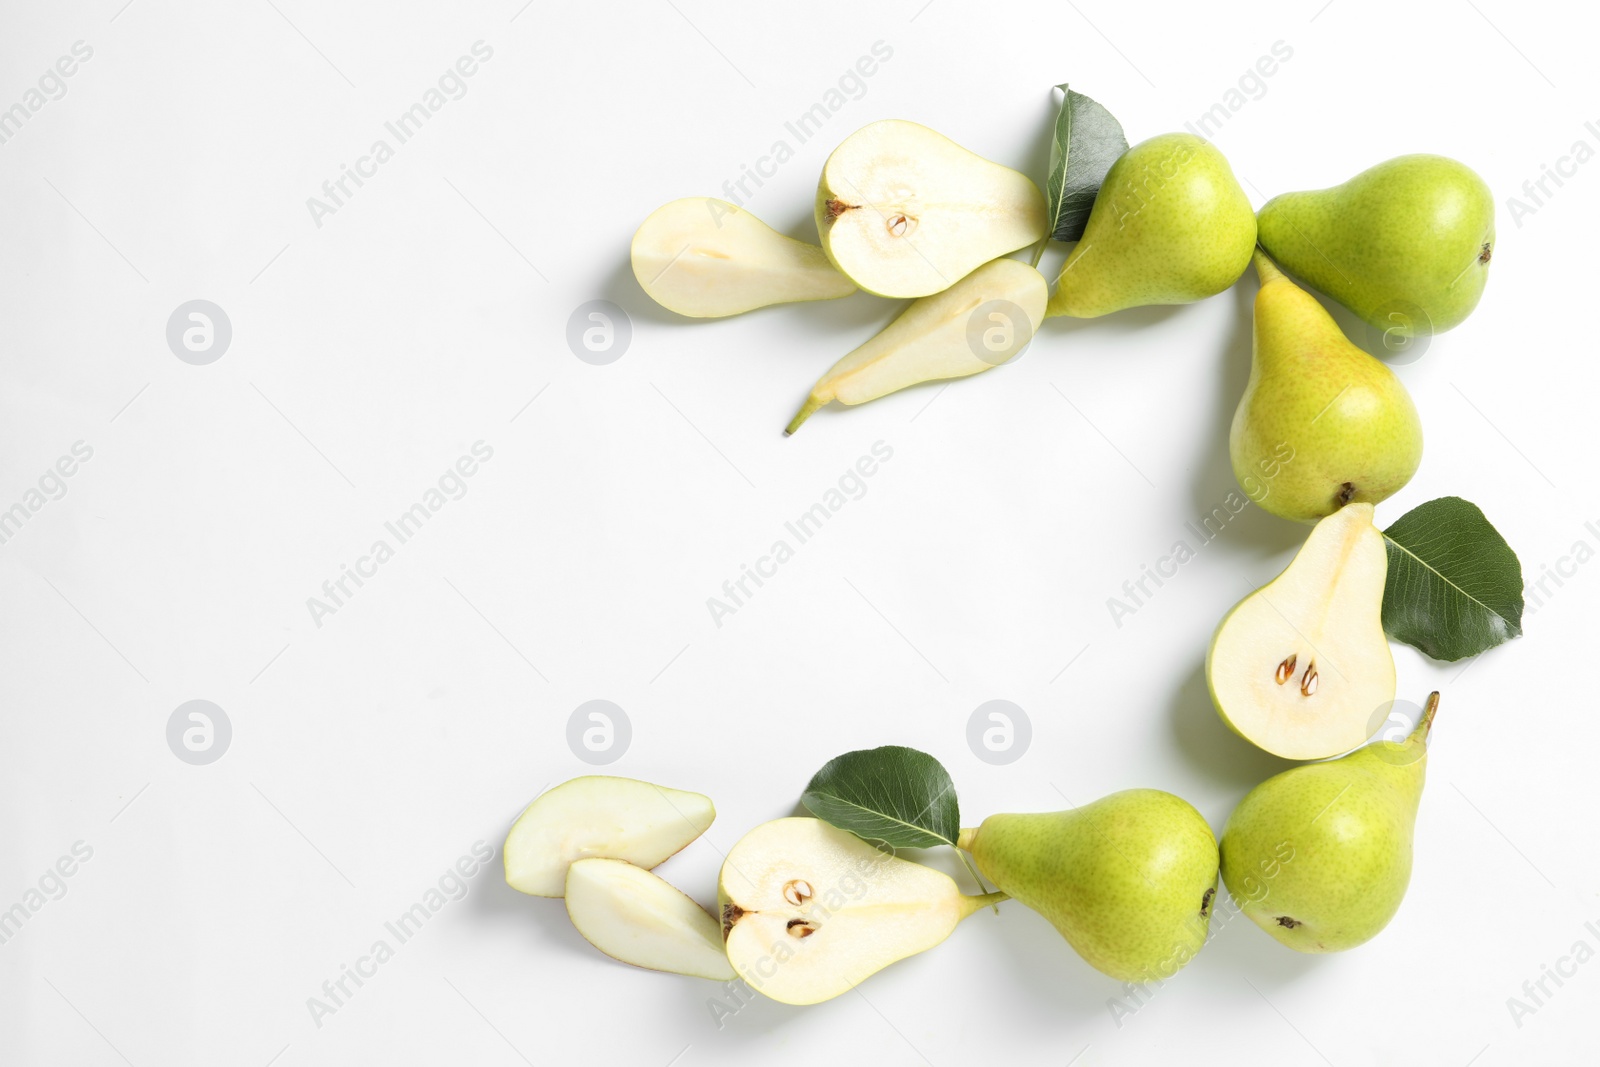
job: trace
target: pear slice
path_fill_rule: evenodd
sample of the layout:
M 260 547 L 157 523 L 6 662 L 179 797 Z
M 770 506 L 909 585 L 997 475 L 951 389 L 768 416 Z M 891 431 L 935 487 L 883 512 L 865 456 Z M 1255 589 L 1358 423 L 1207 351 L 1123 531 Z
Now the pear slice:
M 1015 357 L 1031 340 L 1043 319 L 1049 284 L 1038 270 L 1019 261 L 1001 258 L 980 267 L 947 290 L 915 301 L 888 327 L 838 361 L 815 385 L 808 399 L 786 429 L 786 435 L 794 433 L 812 413 L 833 400 L 853 406 L 922 382 L 972 375 L 1000 365 Z
M 565 900 L 568 914 L 577 930 L 600 951 L 624 963 L 644 968 L 719 981 L 731 981 L 736 977 L 724 951 L 718 921 L 695 901 L 657 875 L 621 859 L 584 858 L 571 863 L 565 882 Z
M 1206 667 L 1209 688 L 1218 713 L 1233 730 L 1268 752 L 1290 759 L 1320 759 L 1346 752 L 1364 743 L 1385 719 L 1396 692 L 1395 665 L 1380 619 L 1386 572 L 1386 551 L 1382 535 L 1373 524 L 1373 505 L 1356 501 L 1320 520 L 1284 573 L 1237 604 L 1221 622 L 1209 648 Z
M 728 202 L 712 198 L 688 198 L 672 201 L 653 212 L 636 231 L 631 248 L 632 269 L 642 288 L 656 303 L 687 317 L 725 317 L 772 304 L 840 298 L 854 292 L 857 287 L 831 264 L 821 248 L 778 233 L 753 215 Z
M 583 776 L 550 789 L 531 802 L 514 823 L 505 841 L 503 856 L 507 883 L 517 890 L 535 896 L 562 897 L 570 863 L 586 857 L 606 857 L 626 860 L 646 870 L 655 866 L 700 836 L 716 818 L 711 799 L 701 794 L 662 787 L 634 779 L 605 776 Z
M 842 994 L 884 967 L 941 943 L 963 919 L 1005 895 L 965 896 L 945 874 L 879 850 L 851 834 L 814 818 L 794 817 L 769 822 L 752 830 L 727 854 L 719 882 L 720 909 L 727 956 L 740 977 L 767 997 L 789 1004 L 813 1004 Z
M 881 120 L 856 131 L 836 148 L 824 165 L 817 196 L 816 218 L 824 249 L 837 267 L 864 290 L 888 297 L 919 297 L 942 291 L 985 262 L 1043 239 L 1048 230 L 1046 202 L 1038 187 L 1023 174 L 984 159 L 929 128 L 903 120 Z

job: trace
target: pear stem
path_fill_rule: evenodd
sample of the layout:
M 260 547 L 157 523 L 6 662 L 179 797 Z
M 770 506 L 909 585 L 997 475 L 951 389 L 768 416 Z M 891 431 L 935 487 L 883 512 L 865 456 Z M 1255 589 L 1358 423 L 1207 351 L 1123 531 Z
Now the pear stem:
M 795 433 L 802 424 L 816 411 L 825 405 L 828 401 L 819 399 L 816 395 L 812 394 L 789 423 L 784 432 L 784 436 L 790 436 Z
M 1263 287 L 1272 282 L 1288 280 L 1284 274 L 1271 259 L 1267 257 L 1264 251 L 1258 246 L 1253 255 L 1253 262 L 1256 268 L 1260 282 Z
M 1428 736 L 1439 704 L 1440 694 L 1437 690 L 1430 694 L 1422 714 L 1411 735 L 1411 740 L 1422 741 Z
M 1000 902 L 1010 899 L 1010 895 L 1003 892 L 995 892 L 981 895 L 968 895 L 963 897 L 963 919 L 986 907 L 997 907 Z
M 983 880 L 970 856 L 966 852 L 958 850 L 958 856 L 968 871 L 972 876 L 980 891 L 982 891 L 986 888 Z

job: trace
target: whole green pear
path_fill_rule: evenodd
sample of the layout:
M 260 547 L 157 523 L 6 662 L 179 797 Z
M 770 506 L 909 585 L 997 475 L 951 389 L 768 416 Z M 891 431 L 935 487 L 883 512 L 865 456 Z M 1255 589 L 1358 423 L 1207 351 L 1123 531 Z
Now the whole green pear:
M 1337 300 L 1372 325 L 1403 337 L 1442 332 L 1460 323 L 1474 310 L 1485 286 L 1494 243 L 1494 198 L 1478 174 L 1460 162 L 1437 155 L 1415 154 L 1383 162 L 1330 189 L 1283 194 L 1269 201 L 1259 214 L 1259 242 L 1285 270 Z
M 1257 238 L 1255 213 L 1223 154 L 1204 139 L 1184 132 L 1157 136 L 1130 148 L 1108 169 L 1081 239 L 1064 264 L 1046 315 L 1090 318 L 1137 306 L 1189 303 L 1224 291 L 1246 271 Z
M 1241 910 L 1280 942 L 1303 953 L 1338 952 L 1363 943 L 1379 933 L 1395 915 L 1405 894 L 1412 868 L 1414 825 L 1425 776 L 1427 738 L 1440 696 L 1434 692 L 1412 734 L 1401 743 L 1382 739 L 1339 759 L 1292 768 L 1260 784 L 1243 799 L 1227 821 L 1221 844 L 1221 866 L 1224 882 Z
M 989 817 L 976 829 L 962 829 L 958 845 L 970 852 L 981 873 L 1003 891 L 1046 917 L 1086 961 L 1107 975 L 1133 982 L 1170 978 L 1204 946 L 1217 884 L 1218 855 L 1215 837 L 1203 817 L 1187 802 L 1162 790 L 1138 789 L 1119 792 L 1073 810 L 1040 814 L 1002 814 Z
M 1295 521 L 1314 522 L 1351 502 L 1378 503 L 1404 487 L 1421 464 L 1422 424 L 1406 389 L 1390 368 L 1349 341 L 1316 297 L 1295 285 L 1263 254 L 1255 254 L 1262 285 L 1255 301 L 1252 368 L 1230 430 L 1230 456 L 1236 477 L 1251 499 L 1269 512 Z

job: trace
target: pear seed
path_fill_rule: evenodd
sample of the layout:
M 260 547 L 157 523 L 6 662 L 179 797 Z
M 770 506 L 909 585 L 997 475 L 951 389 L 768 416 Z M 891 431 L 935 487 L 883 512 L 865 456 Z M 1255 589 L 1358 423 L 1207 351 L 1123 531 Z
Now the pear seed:
M 917 227 L 915 221 L 902 213 L 894 215 L 888 218 L 886 224 L 888 232 L 893 236 L 898 237 L 905 236 Z
M 792 905 L 799 906 L 812 897 L 813 891 L 809 883 L 802 879 L 795 879 L 786 883 L 783 889 L 783 895 L 785 900 Z
M 1319 676 L 1316 670 L 1314 660 L 1307 667 L 1301 681 L 1300 688 L 1303 696 L 1310 697 L 1316 692 Z
M 803 938 L 811 936 L 817 929 L 816 924 L 809 920 L 803 919 L 790 919 L 786 926 L 787 933 L 791 936 L 797 938 Z
M 1293 674 L 1297 659 L 1297 654 L 1292 653 L 1280 663 L 1275 674 L 1276 683 L 1282 686 Z

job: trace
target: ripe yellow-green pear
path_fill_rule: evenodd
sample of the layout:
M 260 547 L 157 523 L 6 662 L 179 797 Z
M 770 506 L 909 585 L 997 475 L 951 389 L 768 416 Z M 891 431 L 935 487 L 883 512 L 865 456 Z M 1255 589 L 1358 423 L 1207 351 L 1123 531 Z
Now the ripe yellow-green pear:
M 1223 154 L 1203 139 L 1183 132 L 1154 137 L 1130 148 L 1111 166 L 1100 188 L 1080 241 L 1065 261 L 1047 315 L 1094 318 L 1131 307 L 1190 303 L 1219 293 L 1231 286 L 1247 269 L 1256 240 L 1255 213 Z
M 788 1004 L 813 1004 L 849 991 L 882 968 L 941 943 L 960 921 L 984 907 L 1004 899 L 1004 894 L 966 896 L 941 872 L 879 850 L 851 834 L 814 818 L 779 818 L 754 829 L 728 852 L 719 878 L 719 897 L 723 936 L 729 961 L 745 982 L 768 997 Z
M 1048 229 L 1046 203 L 1038 187 L 1025 175 L 982 158 L 929 128 L 904 120 L 879 120 L 855 132 L 837 147 L 824 164 L 816 200 L 816 220 L 823 247 L 835 266 L 863 289 L 887 297 L 919 297 L 942 291 L 985 262 L 1043 239 Z
M 1446 331 L 1464 320 L 1476 306 L 1485 287 L 1495 239 L 1494 201 L 1490 189 L 1474 171 L 1451 158 L 1416 153 L 1383 162 L 1330 189 L 1283 194 L 1266 203 L 1259 215 L 1260 243 L 1285 270 L 1345 305 L 1372 325 L 1403 337 Z
M 1350 342 L 1317 299 L 1290 281 L 1263 253 L 1254 257 L 1262 283 L 1255 302 L 1252 368 L 1230 430 L 1230 454 L 1236 478 L 1264 510 L 1295 521 L 1313 522 L 1352 502 L 1379 503 L 1403 487 L 1417 470 L 1422 456 L 1422 425 L 1405 386 L 1387 366 Z
M 1293 768 L 1260 784 L 1243 799 L 1227 821 L 1221 843 L 1222 877 L 1240 909 L 1274 938 L 1299 952 L 1316 953 L 1341 951 L 1368 941 L 1385 927 L 1400 907 L 1412 870 L 1415 820 L 1425 779 L 1426 743 L 1440 694 L 1433 692 L 1414 731 L 1404 741 L 1380 740 L 1336 760 Z
M 1394 700 L 1396 677 L 1392 653 L 1380 621 L 1388 560 L 1382 534 L 1374 527 L 1372 505 L 1353 502 L 1318 523 L 1289 566 L 1276 579 L 1244 598 L 1222 620 L 1207 652 L 1206 675 L 1213 702 L 1226 725 L 1267 752 L 1289 759 L 1319 759 L 1345 752 L 1366 741 L 1374 728 L 1374 714 Z
M 716 817 L 711 800 L 702 794 L 666 788 L 638 780 L 607 776 L 581 776 L 544 792 L 526 807 L 509 832 L 502 852 L 507 882 L 511 887 L 533 896 L 562 897 L 570 863 L 585 856 L 624 859 L 642 868 L 652 868 L 699 837 Z
M 565 903 L 572 922 L 586 940 L 606 954 L 622 962 L 649 969 L 728 982 L 736 976 L 725 955 L 718 921 L 695 901 L 653 873 L 620 859 L 588 858 L 575 861 L 568 870 L 565 886 Z
M 1048 283 L 1035 268 L 1012 259 L 999 259 L 980 267 L 945 291 L 917 300 L 880 333 L 839 360 L 819 381 L 784 433 L 793 434 L 815 411 L 833 400 L 849 405 L 862 403 L 922 382 L 976 374 L 1009 361 L 1028 344 L 1043 318 Z
M 778 303 L 833 299 L 854 293 L 856 286 L 834 268 L 820 247 L 781 235 L 753 215 L 729 202 L 712 198 L 682 198 L 653 211 L 636 232 L 631 247 L 632 269 L 641 286 L 659 305 L 689 317 L 723 317 Z
M 1181 798 L 1157 790 L 1137 789 L 1116 793 L 1074 810 L 1041 814 L 1005 814 L 990 816 L 976 829 L 963 829 L 958 844 L 970 852 L 981 873 L 1003 891 L 1046 917 L 1085 960 L 1101 972 L 1126 981 L 1141 982 L 1170 978 L 1204 946 L 1217 884 L 1219 850 L 1205 818 Z

